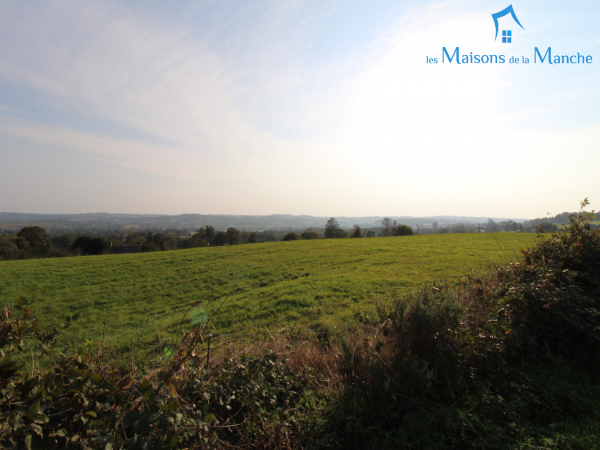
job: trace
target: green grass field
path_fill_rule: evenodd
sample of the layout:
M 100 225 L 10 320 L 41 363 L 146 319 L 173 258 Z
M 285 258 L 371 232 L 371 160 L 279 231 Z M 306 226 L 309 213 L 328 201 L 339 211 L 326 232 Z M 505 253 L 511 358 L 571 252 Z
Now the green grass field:
M 65 340 L 100 339 L 106 322 L 107 345 L 124 352 L 137 343 L 151 343 L 157 340 L 157 327 L 165 340 L 177 330 L 177 324 L 193 300 L 204 306 L 204 312 L 196 307 L 192 315 L 198 319 L 205 311 L 209 315 L 231 293 L 212 323 L 218 332 L 258 330 L 275 330 L 283 326 L 351 322 L 358 312 L 368 310 L 378 296 L 389 294 L 394 287 L 413 288 L 432 282 L 455 284 L 474 270 L 477 274 L 490 269 L 491 262 L 501 265 L 518 257 L 521 249 L 534 245 L 536 234 L 501 233 L 497 234 L 434 235 L 390 238 L 296 241 L 139 254 L 0 262 L 0 302 L 5 303 L 19 295 L 39 297 L 33 309 L 44 325 L 61 324 L 69 314 L 75 319 L 64 335 Z

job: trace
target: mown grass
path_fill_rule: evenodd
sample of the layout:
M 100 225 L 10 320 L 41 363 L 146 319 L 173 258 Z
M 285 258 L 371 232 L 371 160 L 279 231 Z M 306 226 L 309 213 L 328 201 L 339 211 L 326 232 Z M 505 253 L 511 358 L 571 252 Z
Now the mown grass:
M 44 325 L 65 323 L 68 315 L 74 319 L 63 335 L 64 340 L 101 339 L 105 332 L 107 346 L 120 351 L 126 351 L 137 345 L 148 345 L 158 340 L 157 329 L 163 341 L 173 338 L 180 320 L 194 301 L 198 303 L 212 319 L 213 331 L 224 333 L 270 330 L 297 325 L 352 323 L 358 315 L 370 310 L 376 296 L 388 293 L 394 288 L 414 288 L 430 282 L 455 284 L 471 273 L 487 272 L 493 263 L 501 265 L 519 257 L 520 249 L 532 247 L 536 234 L 501 233 L 495 234 L 436 235 L 389 238 L 296 241 L 139 254 L 0 262 L 0 302 L 12 301 L 17 295 L 38 297 L 34 310 Z M 216 308 L 226 298 L 223 307 L 214 315 Z

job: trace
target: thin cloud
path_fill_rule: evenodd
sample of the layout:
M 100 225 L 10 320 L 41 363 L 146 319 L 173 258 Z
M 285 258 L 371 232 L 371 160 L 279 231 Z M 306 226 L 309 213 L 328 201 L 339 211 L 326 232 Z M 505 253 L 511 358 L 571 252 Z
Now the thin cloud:
M 529 157 L 542 145 L 552 155 L 569 132 L 570 124 L 549 140 L 545 120 L 563 116 L 575 89 L 555 83 L 550 97 L 523 80 L 527 67 L 426 65 L 425 55 L 441 58 L 441 45 L 479 53 L 499 52 L 501 48 L 490 39 L 490 13 L 478 3 L 438 2 L 413 7 L 371 41 L 342 48 L 327 57 L 315 36 L 339 3 L 315 4 L 299 1 L 236 5 L 225 2 L 213 2 L 214 13 L 198 26 L 175 11 L 163 16 L 150 7 L 143 10 L 115 1 L 96 3 L 57 1 L 34 6 L 13 2 L 0 5 L 0 81 L 5 86 L 25 91 L 45 107 L 31 122 L 16 103 L 3 102 L 0 135 L 34 143 L 37 148 L 65 147 L 99 161 L 188 182 L 204 189 L 210 179 L 215 191 L 230 192 L 232 185 L 257 199 L 263 213 L 277 212 L 281 205 L 294 205 L 286 212 L 322 214 L 380 214 L 382 210 L 395 214 L 463 213 L 474 214 L 472 185 L 489 196 L 526 176 L 539 184 L 544 177 L 530 172 L 540 164 Z M 596 161 L 587 149 L 590 141 L 596 143 L 592 128 L 577 129 L 579 152 Z M 505 201 L 494 199 L 491 207 L 514 211 L 514 215 L 528 215 L 526 206 L 516 211 L 512 205 L 521 194 L 512 191 Z M 229 211 L 252 213 L 252 204 L 237 202 L 233 193 Z M 182 211 L 194 194 L 183 193 L 176 200 Z M 582 71 L 578 78 L 592 85 L 595 80 Z M 412 198 L 416 193 L 431 200 L 427 205 Z M 522 93 L 534 100 L 519 104 Z M 528 25 L 528 38 L 537 29 Z M 392 198 L 396 211 L 388 210 Z M 187 6 L 190 11 L 205 4 Z M 521 157 L 521 168 L 513 160 Z

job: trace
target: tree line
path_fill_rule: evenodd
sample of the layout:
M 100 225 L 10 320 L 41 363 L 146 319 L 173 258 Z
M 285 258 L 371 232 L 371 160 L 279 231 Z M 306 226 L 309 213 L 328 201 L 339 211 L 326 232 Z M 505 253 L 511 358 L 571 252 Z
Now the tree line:
M 26 226 L 14 235 L 6 233 L 0 235 L 0 260 L 11 260 L 56 257 L 163 251 L 204 247 L 247 244 L 282 241 L 320 239 L 365 238 L 401 236 L 410 236 L 416 234 L 434 234 L 457 233 L 539 231 L 539 228 L 531 231 L 528 226 L 511 220 L 497 223 L 490 218 L 486 224 L 467 224 L 459 223 L 442 227 L 436 222 L 426 227 L 417 225 L 416 229 L 386 217 L 382 221 L 380 227 L 365 229 L 356 224 L 350 229 L 343 229 L 335 218 L 330 218 L 322 229 L 308 228 L 302 232 L 290 230 L 246 231 L 230 227 L 225 230 L 218 230 L 208 225 L 200 228 L 191 234 L 188 229 L 164 229 L 157 232 L 150 230 L 117 230 L 94 235 L 80 233 L 74 234 L 62 233 L 51 236 L 40 226 Z M 543 231 L 555 231 L 557 225 L 545 224 Z

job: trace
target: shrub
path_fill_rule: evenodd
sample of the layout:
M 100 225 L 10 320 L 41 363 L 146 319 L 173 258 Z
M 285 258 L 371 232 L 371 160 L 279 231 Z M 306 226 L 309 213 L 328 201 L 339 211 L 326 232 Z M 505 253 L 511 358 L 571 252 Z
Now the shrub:
M 437 285 L 413 295 L 392 299 L 392 306 L 379 306 L 377 320 L 367 323 L 365 339 L 345 340 L 342 361 L 345 387 L 322 437 L 322 445 L 336 445 L 340 448 L 397 448 L 401 445 L 412 448 L 510 448 L 516 440 L 542 446 L 548 438 L 570 442 L 563 434 L 557 435 L 561 422 L 598 408 L 588 397 L 591 390 L 597 390 L 600 338 L 600 235 L 588 225 L 592 215 L 580 211 L 563 230 L 523 254 L 523 261 L 498 270 L 496 278 L 485 283 L 470 278 L 462 293 Z
M 108 251 L 109 246 L 106 240 L 101 237 L 80 236 L 74 240 L 71 246 L 72 251 L 80 250 L 83 254 L 92 255 L 100 255 Z
M 217 448 L 243 445 L 249 448 L 269 445 L 279 449 L 290 442 L 289 435 L 299 429 L 299 417 L 317 406 L 310 389 L 312 377 L 308 371 L 293 373 L 280 357 L 268 351 L 260 355 L 231 359 L 210 369 L 204 363 L 207 344 L 199 329 L 192 329 L 186 336 L 185 343 L 173 355 L 169 354 L 155 370 L 144 373 L 135 368 L 114 365 L 110 354 L 104 352 L 101 343 L 87 341 L 83 346 L 74 342 L 64 347 L 58 356 L 51 352 L 59 333 L 41 331 L 38 320 L 32 320 L 27 299 L 17 298 L 15 308 L 7 306 L 0 317 L 0 346 L 11 352 L 23 350 L 23 340 L 37 339 L 37 352 L 51 358 L 52 368 L 47 372 L 23 371 L 24 366 L 3 353 L 0 354 L 0 447 L 5 448 L 116 448 Z
M 240 231 L 235 228 L 231 227 L 229 228 L 228 228 L 226 232 L 227 242 L 228 245 L 239 245 L 240 243 Z
M 592 230 L 589 222 L 594 218 L 593 212 L 588 214 L 582 210 L 588 204 L 587 199 L 582 204 L 579 214 L 570 216 L 569 224 L 560 232 L 552 235 L 549 239 L 541 240 L 535 248 L 523 252 L 524 262 L 510 265 L 498 271 L 500 283 L 496 295 L 502 297 L 512 321 L 511 330 L 515 336 L 515 352 L 526 339 L 527 348 L 569 356 L 576 354 L 594 353 L 600 345 L 600 232 Z
M 286 241 L 299 240 L 300 238 L 300 236 L 294 232 L 288 232 L 282 239 L 282 241 Z
M 414 231 L 411 227 L 407 225 L 402 224 L 397 226 L 394 230 L 394 235 L 397 236 L 410 236 L 414 235 Z
M 319 234 L 311 229 L 312 228 L 310 228 L 306 230 L 300 235 L 301 239 L 305 240 L 308 239 L 317 239 L 319 238 Z
M 223 246 L 227 244 L 227 235 L 224 231 L 219 231 L 215 236 L 213 240 L 214 245 L 217 246 Z
M 16 243 L 14 238 L 8 234 L 2 234 L 0 237 L 0 261 L 5 260 L 9 260 L 20 259 L 21 253 L 19 248 Z
M 350 235 L 349 237 L 352 238 L 360 238 L 364 237 L 362 230 L 359 226 L 356 226 L 356 227 Z

